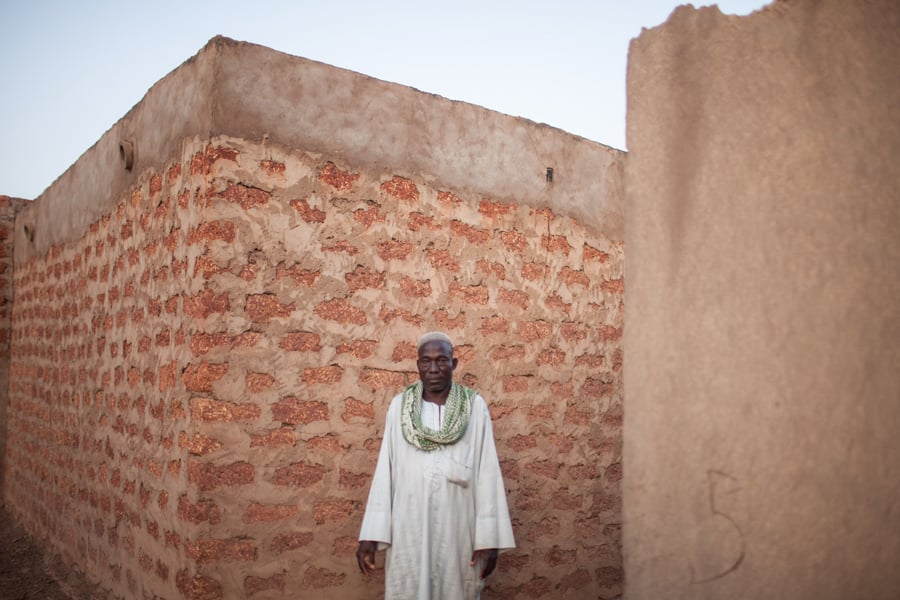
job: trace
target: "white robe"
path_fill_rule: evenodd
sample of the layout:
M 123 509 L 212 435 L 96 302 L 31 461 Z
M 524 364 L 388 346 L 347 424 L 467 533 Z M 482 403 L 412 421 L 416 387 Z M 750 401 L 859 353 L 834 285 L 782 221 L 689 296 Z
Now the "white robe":
M 495 548 L 501 550 L 515 547 L 514 538 L 487 405 L 480 395 L 475 396 L 466 432 L 458 442 L 430 451 L 423 451 L 409 444 L 403 437 L 400 422 L 401 394 L 393 398 L 387 413 L 385 431 L 360 533 L 359 539 L 377 541 L 379 549 L 387 548 L 385 600 L 437 600 L 478 599 L 484 582 L 480 577 L 482 565 L 469 566 L 474 550 Z M 423 401 L 422 421 L 431 428 L 437 428 L 437 406 Z

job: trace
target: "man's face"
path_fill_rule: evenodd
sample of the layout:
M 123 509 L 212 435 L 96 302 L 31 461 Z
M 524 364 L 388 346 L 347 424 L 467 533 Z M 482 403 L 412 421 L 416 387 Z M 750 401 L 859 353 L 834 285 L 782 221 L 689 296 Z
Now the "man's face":
M 449 390 L 451 385 L 453 372 L 459 362 L 453 357 L 452 348 L 448 343 L 441 341 L 431 341 L 423 345 L 418 352 L 417 367 L 424 389 L 432 393 L 442 393 Z

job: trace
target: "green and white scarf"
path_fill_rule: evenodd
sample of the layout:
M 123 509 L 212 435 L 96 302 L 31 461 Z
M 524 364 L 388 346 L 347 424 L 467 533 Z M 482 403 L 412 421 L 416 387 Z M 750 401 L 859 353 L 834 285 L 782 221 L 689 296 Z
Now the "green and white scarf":
M 455 443 L 464 435 L 468 422 L 473 400 L 477 392 L 464 386 L 452 382 L 449 395 L 444 406 L 446 413 L 440 430 L 433 430 L 422 425 L 421 419 L 422 397 L 422 381 L 409 385 L 403 392 L 401 406 L 401 430 L 406 441 L 417 448 L 428 451 L 433 450 L 443 445 Z

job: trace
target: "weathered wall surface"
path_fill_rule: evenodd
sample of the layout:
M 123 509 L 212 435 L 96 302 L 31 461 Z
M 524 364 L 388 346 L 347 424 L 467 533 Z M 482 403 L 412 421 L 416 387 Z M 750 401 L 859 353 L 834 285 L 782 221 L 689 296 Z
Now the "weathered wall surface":
M 484 146 L 480 166 L 496 189 L 479 182 L 453 187 L 442 171 L 424 172 L 421 164 L 381 164 L 377 153 L 355 162 L 349 153 L 224 134 L 183 138 L 177 151 L 130 174 L 107 177 L 116 197 L 108 199 L 94 179 L 122 166 L 108 138 L 129 134 L 142 148 L 140 122 L 154 123 L 149 106 L 166 103 L 159 96 L 113 129 L 17 221 L 15 291 L 6 499 L 22 521 L 119 596 L 376 598 L 382 593 L 381 581 L 363 582 L 355 562 L 356 539 L 389 399 L 414 377 L 415 338 L 426 329 L 443 328 L 458 341 L 459 379 L 481 390 L 491 407 L 519 548 L 503 556 L 488 597 L 607 597 L 621 593 L 620 510 L 622 390 L 623 247 L 616 224 L 564 214 L 568 190 L 579 190 L 578 179 L 602 179 L 573 204 L 617 206 L 621 154 L 551 129 L 453 102 L 467 120 L 503 138 L 506 122 L 544 148 L 558 148 L 554 183 L 545 182 L 546 155 L 525 175 L 496 158 L 498 149 Z M 216 106 L 237 102 L 229 93 L 228 61 L 237 60 L 253 78 L 258 71 L 234 43 L 225 43 L 227 61 L 208 66 L 218 76 Z M 432 113 L 447 126 L 446 101 L 390 85 L 394 103 L 409 95 L 418 112 L 403 136 Z M 294 60 L 298 75 L 331 76 L 339 88 L 350 75 L 253 47 L 276 72 Z M 80 231 L 69 222 L 54 229 L 53 209 L 97 213 Z M 78 194 L 67 207 L 55 185 L 77 192 L 82 184 L 98 198 Z M 182 68 L 196 69 L 223 45 L 218 41 Z M 442 140 L 427 132 L 415 144 L 438 147 Z M 462 124 L 446 140 L 452 146 L 464 138 Z M 183 77 L 177 71 L 162 82 L 162 89 Z M 515 186 L 531 189 L 520 202 Z M 265 94 L 247 104 L 265 106 Z M 537 153 L 534 147 L 509 152 Z
M 12 279 L 14 227 L 16 213 L 27 204 L 27 200 L 5 196 L 0 196 L 0 449 L 5 448 L 7 425 L 8 392 L 9 380 L 9 352 L 10 342 L 9 337 L 11 325 L 13 290 Z M 5 474 L 5 453 L 0 452 L 0 486 L 2 486 Z
M 900 79 L 900 10 L 895 2 L 798 1 L 777 3 L 747 18 L 725 17 L 715 9 L 678 9 L 664 26 L 645 32 L 632 44 L 628 70 L 627 259 L 628 279 L 625 366 L 629 405 L 625 421 L 624 546 L 628 598 L 895 598 L 900 596 L 900 510 L 900 368 L 900 168 Z

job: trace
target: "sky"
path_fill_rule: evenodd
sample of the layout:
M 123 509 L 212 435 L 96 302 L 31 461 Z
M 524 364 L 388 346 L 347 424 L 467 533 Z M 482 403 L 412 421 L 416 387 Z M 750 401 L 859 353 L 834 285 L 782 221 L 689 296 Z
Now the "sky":
M 142 98 L 151 86 L 196 53 L 216 34 L 254 43 L 449 98 L 550 125 L 617 148 L 625 149 L 625 75 L 629 41 L 644 29 L 663 24 L 680 0 L 271 0 L 163 0 L 139 2 L 116 0 L 0 0 L 0 194 L 35 199 Z M 694 1 L 696 7 L 717 3 L 723 13 L 745 15 L 768 4 L 768 0 Z

